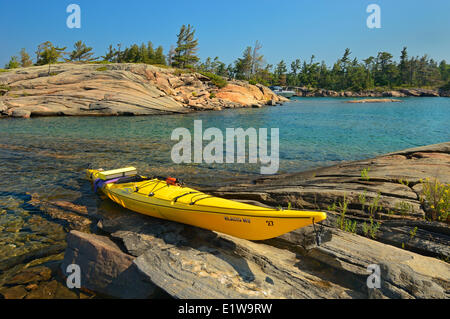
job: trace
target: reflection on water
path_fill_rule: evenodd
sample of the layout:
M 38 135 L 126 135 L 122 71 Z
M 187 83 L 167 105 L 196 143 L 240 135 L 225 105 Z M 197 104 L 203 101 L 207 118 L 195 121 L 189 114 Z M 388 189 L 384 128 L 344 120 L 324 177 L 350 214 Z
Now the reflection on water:
M 61 225 L 42 215 L 40 211 L 27 203 L 31 195 L 36 193 L 44 200 L 66 201 L 82 205 L 88 202 L 96 203 L 98 214 L 120 214 L 113 205 L 99 206 L 101 201 L 96 198 L 84 176 L 83 170 L 88 166 L 107 169 L 133 165 L 144 175 L 156 175 L 175 176 L 192 185 L 219 185 L 259 176 L 260 164 L 189 164 L 173 165 L 170 156 L 171 148 L 177 142 L 170 140 L 172 130 L 178 127 L 185 127 L 193 130 L 193 121 L 199 119 L 203 121 L 203 129 L 210 127 L 220 128 L 225 133 L 225 128 L 280 128 L 280 173 L 306 170 L 314 167 L 334 164 L 341 161 L 362 159 L 404 148 L 449 141 L 450 99 L 442 98 L 405 98 L 402 103 L 346 104 L 343 99 L 321 98 L 304 98 L 299 101 L 279 107 L 270 107 L 259 109 L 243 109 L 180 115 L 144 117 L 99 117 L 12 119 L 0 119 L 0 265 L 0 269 L 8 267 L 6 260 L 64 242 L 65 231 Z

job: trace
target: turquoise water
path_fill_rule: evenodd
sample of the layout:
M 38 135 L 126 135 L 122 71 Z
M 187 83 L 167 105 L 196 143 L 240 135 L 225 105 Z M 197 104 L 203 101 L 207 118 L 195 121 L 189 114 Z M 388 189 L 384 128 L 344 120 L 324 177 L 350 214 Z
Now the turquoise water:
M 362 159 L 393 151 L 411 147 L 442 142 L 450 141 L 450 98 L 404 98 L 402 103 L 387 103 L 353 104 L 343 103 L 347 99 L 329 98 L 302 98 L 283 106 L 258 109 L 241 109 L 180 115 L 149 117 L 72 117 L 62 118 L 6 119 L 0 121 L 0 143 L 17 149 L 3 149 L 0 161 L 9 169 L 36 174 L 40 171 L 48 173 L 47 168 L 53 168 L 50 175 L 61 175 L 68 168 L 91 163 L 95 167 L 108 168 L 132 164 L 147 172 L 152 173 L 160 170 L 179 174 L 186 179 L 197 182 L 208 177 L 207 183 L 213 183 L 239 174 L 254 175 L 259 173 L 260 164 L 244 165 L 220 164 L 186 164 L 174 165 L 170 158 L 171 148 L 177 142 L 170 139 L 172 130 L 178 127 L 185 127 L 193 131 L 193 120 L 203 120 L 203 129 L 210 127 L 220 128 L 224 134 L 227 127 L 280 128 L 280 166 L 279 173 L 306 170 L 314 167 L 329 165 L 342 161 Z
M 226 128 L 280 128 L 280 173 L 306 170 L 314 167 L 330 165 L 343 161 L 362 159 L 405 148 L 450 141 L 450 98 L 404 98 L 402 103 L 349 104 L 338 98 L 302 98 L 282 106 L 253 109 L 239 109 L 181 115 L 138 117 L 58 117 L 23 119 L 0 119 L 0 252 L 0 260 L 28 251 L 45 247 L 61 240 L 63 231 L 58 225 L 51 226 L 52 221 L 35 207 L 28 204 L 31 194 L 38 194 L 41 199 L 67 201 L 82 205 L 97 202 L 99 212 L 103 213 L 96 196 L 83 176 L 83 170 L 89 164 L 96 168 L 101 167 L 105 169 L 131 165 L 136 166 L 142 174 L 169 175 L 178 177 L 192 185 L 215 185 L 239 181 L 243 178 L 259 176 L 260 164 L 174 164 L 170 158 L 171 148 L 177 142 L 170 139 L 172 130 L 178 127 L 192 128 L 194 120 L 202 120 L 204 129 L 209 127 Z

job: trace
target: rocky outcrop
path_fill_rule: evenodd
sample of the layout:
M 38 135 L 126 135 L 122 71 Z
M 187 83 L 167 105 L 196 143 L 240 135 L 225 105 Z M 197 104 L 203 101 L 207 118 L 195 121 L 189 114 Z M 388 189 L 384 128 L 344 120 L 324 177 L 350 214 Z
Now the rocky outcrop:
M 438 90 L 422 89 L 400 89 L 399 91 L 407 96 L 424 97 L 437 97 L 439 96 L 439 92 Z
M 419 88 L 409 89 L 392 90 L 386 91 L 373 90 L 355 91 L 343 91 L 339 92 L 331 90 L 311 88 L 305 87 L 289 87 L 288 89 L 294 90 L 298 96 L 309 97 L 435 97 L 442 96 L 446 97 L 450 96 L 449 92 L 441 89 L 442 90 L 423 89 Z
M 308 209 L 319 209 L 329 211 L 326 223 L 334 228 L 340 216 L 339 204 L 348 203 L 345 217 L 357 223 L 356 232 L 365 236 L 363 224 L 370 224 L 370 214 L 375 221 L 380 221 L 380 226 L 375 236 L 377 240 L 423 254 L 446 259 L 450 258 L 450 226 L 442 222 L 429 222 L 423 220 L 430 217 L 430 210 L 421 200 L 423 182 L 426 178 L 437 179 L 442 183 L 450 184 L 450 142 L 415 148 L 388 154 L 371 159 L 346 163 L 299 173 L 279 175 L 258 179 L 249 184 L 235 185 L 214 189 L 202 189 L 220 196 L 233 199 L 250 199 L 272 206 L 280 205 Z
M 450 183 L 450 142 L 391 153 L 372 159 L 348 163 L 301 173 L 267 177 L 245 184 L 228 186 L 208 191 L 225 197 L 272 206 L 288 206 L 328 210 L 329 218 L 317 228 L 322 243 L 317 247 L 313 226 L 305 227 L 270 240 L 254 242 L 207 230 L 137 214 L 128 211 L 100 220 L 97 227 L 102 230 L 102 236 L 72 231 L 68 236 L 68 246 L 63 267 L 72 262 L 83 266 L 83 285 L 97 289 L 114 297 L 150 297 L 158 288 L 174 298 L 449 298 L 450 264 L 432 256 L 448 260 L 450 243 L 450 229 L 446 223 L 424 221 L 423 217 L 427 212 L 418 198 L 421 190 L 421 179 L 438 175 L 441 182 Z M 359 225 L 354 233 L 342 230 L 336 222 L 341 215 L 329 209 L 332 204 L 348 200 L 347 218 L 358 221 Z M 372 207 L 373 216 L 382 224 L 373 236 L 361 236 L 360 222 L 368 220 L 368 207 Z M 367 284 L 370 266 L 380 268 L 380 288 L 370 288 Z M 409 207 L 399 212 L 399 207 Z
M 260 101 L 266 101 L 268 105 L 273 105 L 272 103 L 277 101 L 272 98 L 273 92 L 269 89 L 259 84 L 255 85 L 251 85 L 245 82 L 241 81 L 237 82 L 236 80 L 236 84 L 230 84 L 223 88 L 218 91 L 216 97 L 234 102 L 242 105 L 249 106 L 260 106 Z M 288 99 L 283 97 L 279 96 L 279 102 L 283 101 L 288 101 Z
M 441 88 L 440 90 L 439 88 L 439 95 L 443 97 L 450 97 L 450 89 Z
M 260 85 L 256 86 L 240 81 L 232 81 L 225 87 L 220 89 L 207 77 L 198 73 L 184 72 L 169 68 L 163 68 L 142 64 L 83 64 L 65 63 L 50 66 L 37 66 L 0 73 L 0 115 L 18 117 L 68 115 L 142 115 L 184 113 L 200 110 L 219 110 L 226 108 L 271 105 L 287 101 L 282 97 L 278 96 L 268 89 Z
M 156 287 L 150 282 L 146 281 L 137 269 L 133 262 L 134 257 L 121 251 L 117 245 L 107 237 L 84 233 L 74 230 L 69 233 L 67 239 L 68 245 L 61 268 L 62 273 L 66 275 L 66 270 L 69 265 L 74 264 L 79 265 L 81 272 L 81 281 L 82 287 L 106 295 L 124 298 L 149 298 L 155 293 Z
M 400 100 L 393 99 L 389 99 L 383 98 L 385 99 L 366 99 L 350 100 L 345 102 L 348 103 L 379 103 L 396 102 L 403 102 Z
M 82 281 L 88 287 L 100 287 L 98 283 L 107 282 L 107 287 L 118 286 L 122 288 L 107 291 L 114 297 L 124 297 L 124 291 L 145 296 L 145 291 L 150 295 L 155 291 L 150 281 L 174 298 L 448 298 L 448 286 L 450 282 L 450 265 L 437 259 L 423 256 L 340 230 L 325 228 L 324 242 L 319 247 L 312 243 L 308 235 L 312 234 L 312 227 L 303 228 L 275 239 L 262 242 L 253 242 L 210 231 L 130 213 L 113 219 L 103 220 L 98 224 L 100 228 L 123 247 L 123 252 L 105 236 L 90 235 L 72 231 L 68 238 L 68 249 L 63 267 L 68 263 L 78 263 L 85 274 Z M 369 274 L 367 266 L 377 264 L 381 271 L 381 289 L 372 289 L 365 285 Z M 128 276 L 131 267 L 133 278 Z M 149 285 L 144 290 L 143 285 Z

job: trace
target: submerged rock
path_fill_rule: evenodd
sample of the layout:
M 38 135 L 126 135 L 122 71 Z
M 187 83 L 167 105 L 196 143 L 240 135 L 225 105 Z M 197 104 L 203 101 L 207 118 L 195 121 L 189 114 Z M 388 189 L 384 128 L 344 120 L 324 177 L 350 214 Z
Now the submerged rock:
M 1 294 L 4 298 L 5 299 L 22 299 L 26 296 L 28 292 L 25 288 L 24 286 L 15 286 L 13 287 L 8 287 L 10 288 L 3 287 L 5 288 L 0 288 L 0 296 Z
M 26 295 L 25 299 L 78 299 L 78 295 L 74 292 L 61 283 L 55 280 L 50 281 L 42 283 L 33 289 Z
M 32 283 L 36 283 L 40 281 L 46 281 L 50 279 L 52 272 L 50 268 L 44 266 L 35 267 L 26 269 L 21 272 L 8 280 L 6 282 L 7 285 L 23 285 Z

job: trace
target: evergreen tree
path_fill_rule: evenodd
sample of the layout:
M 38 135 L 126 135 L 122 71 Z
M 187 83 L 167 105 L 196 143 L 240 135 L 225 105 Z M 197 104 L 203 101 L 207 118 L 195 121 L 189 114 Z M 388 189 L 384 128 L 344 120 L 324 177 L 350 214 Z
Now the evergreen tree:
M 365 72 L 366 73 L 365 80 L 365 87 L 368 88 L 372 88 L 374 85 L 373 72 L 374 68 L 374 64 L 375 58 L 372 56 L 371 56 L 366 59 L 363 60 L 364 64 Z
M 407 50 L 407 47 L 403 47 L 402 52 L 401 50 L 400 62 L 398 66 L 399 70 L 399 79 L 398 84 L 400 85 L 408 83 L 409 77 L 409 69 L 408 71 L 409 65 Z
M 184 68 L 193 68 L 194 66 L 199 60 L 198 56 L 196 54 L 198 44 L 198 40 L 194 39 L 195 35 L 195 30 L 189 23 L 188 26 L 182 25 L 182 26 L 178 35 L 177 46 L 175 49 L 175 54 L 173 58 L 174 59 L 173 64 L 175 67 Z
M 150 64 L 150 60 L 148 56 L 148 50 L 147 46 L 143 43 L 142 43 L 139 49 L 139 62 Z
M 284 60 L 281 60 L 277 65 L 276 69 L 275 70 L 275 75 L 277 78 L 277 84 L 282 85 L 282 86 L 286 85 L 286 76 L 287 68 L 285 63 Z
M 166 65 L 166 58 L 164 54 L 163 53 L 163 48 L 164 47 L 160 46 L 156 49 L 155 53 L 154 64 L 165 65 Z
M 387 52 L 379 52 L 375 60 L 375 72 L 374 77 L 376 86 L 391 86 L 395 82 L 395 78 L 397 73 L 397 70 L 394 65 L 392 61 L 393 55 Z
M 450 65 L 445 62 L 447 61 L 443 60 L 442 60 L 439 65 L 439 70 L 441 79 L 445 82 L 447 82 L 450 78 Z
M 153 45 L 151 41 L 148 41 L 147 46 L 147 59 L 148 63 L 153 64 L 155 63 L 155 51 L 153 47 Z
M 252 64 L 252 49 L 249 45 L 244 51 L 242 58 L 238 58 L 235 62 L 235 68 L 234 72 L 237 79 L 250 79 Z
M 296 60 L 292 62 L 290 66 L 291 68 L 291 72 L 288 74 L 287 79 L 288 84 L 293 86 L 297 86 L 299 81 L 298 80 L 298 72 L 300 71 L 301 67 L 301 63 L 300 59 L 296 59 Z
M 55 47 L 50 41 L 46 41 L 38 46 L 38 48 L 36 52 L 37 57 L 37 61 L 36 64 L 38 65 L 53 64 L 57 62 L 59 58 L 60 58 L 65 54 L 64 49 L 65 51 L 66 47 L 58 48 L 60 47 Z
M 86 61 L 84 62 L 96 60 L 92 57 L 94 53 L 90 51 L 92 51 L 92 47 L 88 47 L 80 40 L 81 41 L 77 41 L 74 45 L 74 49 L 71 53 L 69 57 L 70 62 L 71 61 Z
M 226 69 L 227 77 L 231 78 L 235 78 L 235 69 L 232 64 L 229 64 Z
M 114 49 L 112 45 L 109 45 L 108 50 L 105 55 L 106 56 L 100 56 L 102 57 L 104 61 L 115 62 L 117 62 L 118 51 Z

